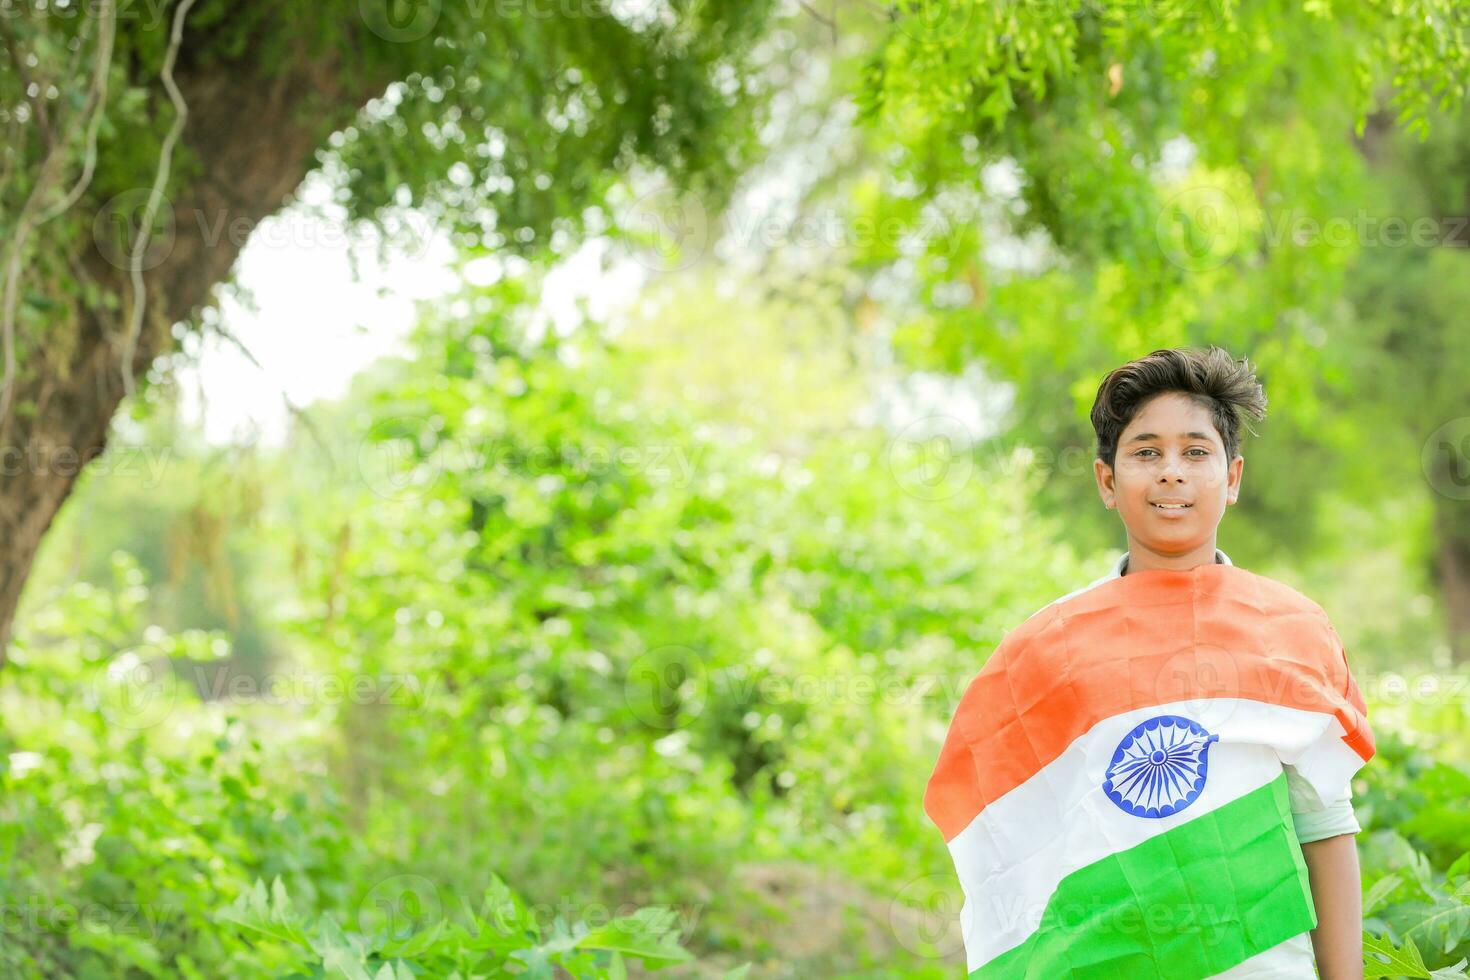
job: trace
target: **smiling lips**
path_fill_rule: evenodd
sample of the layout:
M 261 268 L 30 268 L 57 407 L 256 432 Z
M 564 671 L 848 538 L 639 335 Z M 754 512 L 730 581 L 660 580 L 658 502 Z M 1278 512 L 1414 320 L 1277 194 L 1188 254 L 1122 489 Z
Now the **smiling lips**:
M 1161 512 L 1166 514 L 1181 513 L 1192 507 L 1192 504 L 1180 501 L 1150 501 L 1151 505 Z

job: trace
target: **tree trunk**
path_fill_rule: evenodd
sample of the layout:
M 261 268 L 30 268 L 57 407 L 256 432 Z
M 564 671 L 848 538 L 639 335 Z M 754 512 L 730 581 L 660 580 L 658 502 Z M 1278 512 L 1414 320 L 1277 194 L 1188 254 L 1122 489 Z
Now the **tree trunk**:
M 1436 497 L 1435 526 L 1436 530 L 1435 571 L 1445 611 L 1452 661 L 1456 666 L 1470 663 L 1470 528 L 1466 519 L 1467 502 L 1440 495 Z
M 173 350 L 172 326 L 214 300 L 212 288 L 229 274 L 249 229 L 279 209 L 314 165 L 314 151 L 332 131 L 348 123 L 367 100 L 383 91 L 392 78 L 359 81 L 352 89 L 343 83 L 336 58 L 303 50 L 269 75 L 251 63 L 192 65 L 181 61 L 175 76 L 190 111 L 180 143 L 201 163 L 201 176 L 173 190 L 173 244 L 150 258 L 144 276 L 148 312 L 131 366 L 140 384 L 155 357 Z M 110 422 L 124 395 L 122 365 L 130 292 L 125 264 L 90 242 L 77 264 L 77 275 L 90 279 L 121 302 L 114 310 L 75 309 L 75 337 L 58 337 L 52 350 L 30 352 L 34 365 L 22 365 L 10 414 L 0 435 L 0 665 L 4 661 L 19 600 L 43 536 L 70 493 L 81 468 L 96 458 L 107 444 Z M 164 114 L 173 111 L 160 87 L 156 102 Z M 94 215 L 107 202 L 93 200 L 90 206 Z
M 1433 566 L 1430 574 L 1437 586 L 1446 616 L 1447 639 L 1454 665 L 1470 664 L 1470 500 L 1465 499 L 1470 485 L 1470 459 L 1466 458 L 1465 446 L 1446 443 L 1434 448 L 1428 483 L 1433 503 Z M 1355 144 L 1370 168 L 1393 167 L 1407 139 L 1397 127 L 1393 111 L 1381 110 L 1369 115 L 1361 138 L 1355 138 Z M 1469 196 L 1458 209 L 1451 206 L 1450 213 L 1433 213 L 1436 226 L 1447 233 L 1436 248 L 1464 248 L 1470 232 L 1459 219 L 1470 207 Z M 1445 369 L 1443 365 L 1427 363 L 1420 366 L 1425 387 L 1439 387 L 1435 374 Z M 1437 165 L 1445 172 L 1454 171 L 1456 160 L 1450 157 L 1448 163 L 1436 158 Z M 1427 179 L 1438 180 L 1445 174 L 1435 170 Z M 1414 418 L 1412 424 L 1423 424 L 1425 418 Z M 1446 118 L 1435 125 L 1452 125 Z M 1389 169 L 1387 179 L 1393 179 L 1394 171 Z

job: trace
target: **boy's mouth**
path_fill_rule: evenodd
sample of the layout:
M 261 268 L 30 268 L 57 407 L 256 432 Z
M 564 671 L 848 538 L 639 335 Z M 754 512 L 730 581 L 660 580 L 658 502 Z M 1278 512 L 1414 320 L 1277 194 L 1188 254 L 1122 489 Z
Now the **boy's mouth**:
M 1151 501 L 1151 505 L 1158 509 L 1165 511 L 1180 511 L 1191 508 L 1193 504 L 1185 503 L 1175 503 Z

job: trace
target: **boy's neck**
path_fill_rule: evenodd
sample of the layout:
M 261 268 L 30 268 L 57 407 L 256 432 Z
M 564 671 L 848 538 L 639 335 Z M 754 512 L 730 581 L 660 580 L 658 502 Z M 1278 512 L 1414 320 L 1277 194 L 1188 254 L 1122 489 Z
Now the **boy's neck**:
M 1151 569 L 1188 570 L 1203 565 L 1217 563 L 1217 547 L 1213 535 L 1207 543 L 1199 547 L 1177 555 L 1159 553 L 1140 545 L 1130 538 L 1128 557 L 1122 575 Z

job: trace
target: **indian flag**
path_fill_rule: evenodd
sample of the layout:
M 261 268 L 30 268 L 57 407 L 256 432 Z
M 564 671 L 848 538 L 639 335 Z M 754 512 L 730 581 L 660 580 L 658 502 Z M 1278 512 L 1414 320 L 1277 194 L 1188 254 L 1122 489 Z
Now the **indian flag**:
M 1009 633 L 968 686 L 955 712 L 924 797 L 924 808 L 947 842 L 964 893 L 961 920 L 969 977 L 1182 979 L 1281 975 L 1283 945 L 1317 925 L 1307 872 L 1290 813 L 1283 763 L 1292 764 L 1327 805 L 1342 796 L 1350 779 L 1376 752 L 1364 705 L 1337 634 L 1322 608 L 1286 585 L 1228 564 L 1206 564 L 1187 570 L 1138 570 L 1055 601 Z

